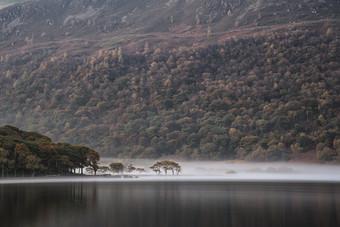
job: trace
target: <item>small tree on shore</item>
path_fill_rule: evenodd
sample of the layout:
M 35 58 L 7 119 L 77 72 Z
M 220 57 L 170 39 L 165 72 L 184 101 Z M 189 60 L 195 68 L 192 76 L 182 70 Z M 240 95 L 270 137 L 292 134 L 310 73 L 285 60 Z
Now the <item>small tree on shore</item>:
M 97 172 L 97 171 L 99 168 L 98 162 L 99 162 L 100 157 L 99 153 L 98 153 L 94 151 L 90 150 L 86 156 L 87 156 L 87 160 L 88 164 L 92 169 L 94 173 L 95 176 Z
M 100 166 L 99 165 L 98 172 L 105 173 L 109 171 L 111 169 L 109 167 L 105 166 Z
M 0 148 L 0 165 L 1 173 L 1 177 L 4 177 L 5 172 L 7 169 L 7 168 L 9 161 L 9 152 L 6 150 L 2 148 Z
M 164 161 L 159 161 L 152 166 L 150 168 L 159 175 L 162 169 L 167 176 L 167 171 L 171 171 L 173 175 L 176 173 L 178 175 L 181 171 L 182 170 L 180 165 L 177 163 L 173 161 L 167 160 L 162 160 Z
M 111 163 L 110 166 L 110 170 L 115 173 L 119 174 L 124 172 L 125 166 L 124 167 L 123 163 L 118 162 L 116 163 Z
M 126 169 L 127 172 L 130 173 L 136 170 L 136 166 L 135 168 L 132 164 L 129 164 L 129 165 Z
M 180 165 L 176 165 L 178 166 L 175 166 L 175 171 L 177 175 L 182 171 L 182 169 Z
M 149 168 L 152 169 L 155 173 L 160 174 L 161 170 L 161 167 L 158 161 L 157 163 L 156 163 L 152 166 Z
M 143 168 L 137 168 L 136 170 L 141 174 L 143 172 L 145 172 L 145 169 Z

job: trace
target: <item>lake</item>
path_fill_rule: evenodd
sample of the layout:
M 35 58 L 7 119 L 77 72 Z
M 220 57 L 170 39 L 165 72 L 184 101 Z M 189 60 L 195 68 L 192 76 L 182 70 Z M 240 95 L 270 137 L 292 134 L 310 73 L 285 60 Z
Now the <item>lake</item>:
M 130 226 L 144 226 L 148 227 L 179 226 L 206 226 L 210 227 L 217 226 L 257 226 L 261 227 L 272 226 L 321 226 L 325 227 L 340 226 L 340 183 L 334 182 L 292 182 L 266 181 L 262 182 L 254 181 L 201 181 L 197 179 L 189 181 L 181 180 L 159 181 L 155 180 L 145 181 L 131 181 L 123 179 L 119 181 L 73 182 L 60 181 L 45 183 L 16 183 L 0 184 L 0 216 L 1 226 L 11 227 L 30 226 L 52 227 L 71 226 L 115 226 L 119 227 Z

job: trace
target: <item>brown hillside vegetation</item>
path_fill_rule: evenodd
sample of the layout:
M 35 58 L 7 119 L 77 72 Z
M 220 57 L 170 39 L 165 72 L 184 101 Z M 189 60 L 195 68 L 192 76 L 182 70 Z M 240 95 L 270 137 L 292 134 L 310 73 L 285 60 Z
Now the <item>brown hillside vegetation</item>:
M 168 38 L 174 35 L 189 35 L 193 37 L 207 34 L 208 29 L 214 34 L 221 34 L 237 28 L 258 28 L 300 23 L 308 21 L 327 20 L 338 21 L 340 14 L 340 3 L 336 0 L 319 1 L 313 0 L 306 1 L 302 0 L 252 0 L 248 1 L 242 0 L 154 0 L 38 0 L 15 5 L 0 10 L 0 41 L 1 49 L 13 51 L 13 47 L 17 48 L 29 45 L 45 43 L 54 43 L 57 47 L 65 42 L 73 42 L 74 45 L 78 45 L 82 42 L 89 42 L 84 46 L 91 47 L 100 41 L 99 45 L 112 46 L 130 39 L 135 41 L 140 36 L 144 37 L 154 33 L 165 33 Z
M 106 156 L 153 158 L 164 156 L 174 156 L 191 159 L 243 159 L 255 161 L 269 161 L 302 158 L 311 152 L 313 159 L 336 162 L 339 158 L 340 146 L 340 94 L 340 80 L 339 1 L 262 1 L 222 0 L 185 1 L 141 0 L 132 1 L 112 0 L 58 0 L 53 0 L 29 2 L 0 10 L 0 91 L 0 125 L 10 124 L 24 129 L 42 132 L 56 141 L 88 146 Z
M 303 152 L 311 150 L 318 150 L 321 159 L 329 160 L 335 158 L 339 134 L 339 43 L 334 33 L 321 34 L 311 31 L 297 29 L 289 32 L 277 31 L 264 36 L 250 37 L 242 39 L 230 39 L 222 43 L 206 46 L 192 46 L 169 50 L 146 48 L 134 53 L 124 53 L 124 49 L 101 50 L 82 61 L 68 55 L 39 62 L 29 56 L 12 56 L 2 61 L 7 68 L 6 75 L 1 77 L 1 88 L 8 93 L 0 98 L 2 115 L 1 123 L 11 123 L 26 128 L 32 128 L 45 132 L 55 140 L 87 145 L 106 155 L 155 158 L 164 155 L 175 155 L 188 158 L 246 158 L 250 160 L 272 160 L 285 159 L 290 152 Z M 19 65 L 26 65 L 21 70 Z M 322 151 L 328 154 L 322 156 Z

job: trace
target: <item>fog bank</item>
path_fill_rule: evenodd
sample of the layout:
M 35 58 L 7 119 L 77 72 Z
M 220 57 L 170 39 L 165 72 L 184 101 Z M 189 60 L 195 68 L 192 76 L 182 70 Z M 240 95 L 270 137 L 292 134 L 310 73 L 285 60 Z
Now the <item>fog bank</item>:
M 107 175 L 92 176 L 88 175 L 83 177 L 64 177 L 60 176 L 48 177 L 24 178 L 14 178 L 0 179 L 0 184 L 29 183 L 42 183 L 65 182 L 140 182 L 165 181 L 177 181 L 181 182 L 200 181 L 204 182 L 215 181 L 225 181 L 264 182 L 331 182 L 340 183 L 340 165 L 334 165 L 309 164 L 283 163 L 245 163 L 226 161 L 189 161 L 191 162 L 177 161 L 182 167 L 182 172 L 178 175 L 173 175 L 169 172 L 167 176 L 163 173 L 158 175 L 149 168 L 157 160 L 125 160 L 105 158 L 101 160 L 101 165 L 108 165 L 113 162 L 121 162 L 127 165 L 132 164 L 137 167 L 143 168 L 147 171 L 141 174 L 134 172 L 129 174 L 125 173 L 119 176 L 110 172 L 111 176 Z
M 260 163 L 252 163 L 237 161 L 177 161 L 182 167 L 182 171 L 178 177 L 181 178 L 186 178 L 191 177 L 197 179 L 220 179 L 231 180 L 229 179 L 238 180 L 284 180 L 329 181 L 333 181 L 340 182 L 340 165 L 309 164 L 303 163 L 272 162 Z M 101 162 L 105 165 L 114 162 L 122 162 L 126 165 L 131 163 L 136 166 L 145 168 L 147 171 L 145 175 L 149 176 L 155 174 L 149 167 L 158 160 L 126 160 L 110 159 L 104 158 Z

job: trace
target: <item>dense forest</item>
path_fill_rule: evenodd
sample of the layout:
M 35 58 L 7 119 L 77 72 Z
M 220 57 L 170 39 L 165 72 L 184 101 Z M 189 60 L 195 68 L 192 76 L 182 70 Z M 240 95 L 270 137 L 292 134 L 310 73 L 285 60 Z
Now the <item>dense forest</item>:
M 144 42 L 141 49 L 133 52 L 126 47 L 102 49 L 84 59 L 76 53 L 67 53 L 46 59 L 54 51 L 53 46 L 44 51 L 30 52 L 26 54 L 1 56 L 1 66 L 0 89 L 7 92 L 0 99 L 1 124 L 12 124 L 16 126 L 45 133 L 55 141 L 61 141 L 88 146 L 106 156 L 144 158 L 157 158 L 163 156 L 172 156 L 191 159 L 245 159 L 255 161 L 287 160 L 292 154 L 314 151 L 318 160 L 324 161 L 339 160 L 340 150 L 340 42 L 338 38 L 338 30 L 331 25 L 318 31 L 300 27 L 293 27 L 289 30 L 274 30 L 268 33 L 240 38 L 229 38 L 214 44 L 185 46 L 172 49 L 167 46 L 154 48 L 152 42 Z M 58 144 L 54 151 L 62 152 L 66 145 Z M 8 149 L 13 151 L 14 144 Z
M 55 175 L 68 175 L 74 173 L 76 169 L 81 169 L 82 174 L 85 167 L 92 169 L 92 171 L 96 172 L 98 168 L 99 154 L 96 152 L 84 146 L 77 146 L 64 143 L 53 143 L 51 139 L 36 132 L 26 132 L 12 126 L 0 127 L 0 165 L 1 177 L 8 176 L 20 176 Z

